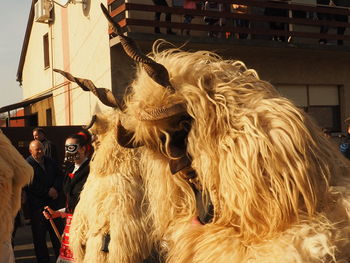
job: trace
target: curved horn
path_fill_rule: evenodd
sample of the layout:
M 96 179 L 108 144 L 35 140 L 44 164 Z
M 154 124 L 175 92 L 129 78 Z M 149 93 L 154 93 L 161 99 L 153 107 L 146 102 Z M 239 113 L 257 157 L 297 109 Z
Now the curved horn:
M 94 95 L 98 97 L 101 102 L 107 106 L 121 109 L 121 106 L 117 99 L 110 90 L 103 88 L 97 88 L 91 80 L 79 78 L 73 76 L 69 73 L 58 69 L 52 69 L 56 72 L 60 73 L 70 81 L 77 83 L 84 91 L 91 91 Z
M 91 119 L 89 124 L 87 125 L 82 126 L 83 129 L 87 130 L 91 128 L 96 121 L 97 117 L 97 115 L 93 115 Z
M 156 82 L 174 94 L 175 90 L 172 86 L 169 79 L 169 74 L 166 68 L 162 65 L 156 62 L 141 52 L 135 42 L 130 38 L 124 35 L 119 24 L 114 21 L 110 15 L 106 7 L 101 3 L 101 8 L 108 21 L 111 28 L 119 37 L 121 43 L 124 49 L 128 56 L 134 60 L 134 61 L 142 63 L 143 66 L 148 75 Z
M 134 144 L 133 141 L 133 133 L 132 133 L 126 129 L 125 128 L 122 124 L 120 120 L 117 125 L 117 141 L 120 146 L 127 148 L 137 148 L 143 146 L 140 142 L 140 144 Z

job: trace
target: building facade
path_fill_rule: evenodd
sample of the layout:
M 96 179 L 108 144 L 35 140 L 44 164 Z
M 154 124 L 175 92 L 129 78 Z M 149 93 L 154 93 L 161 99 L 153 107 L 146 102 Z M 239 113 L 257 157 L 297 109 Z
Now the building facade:
M 335 132 L 341 132 L 344 128 L 343 120 L 350 115 L 350 74 L 348 74 L 350 63 L 350 26 L 349 21 L 332 19 L 326 22 L 319 19 L 320 12 L 330 12 L 332 17 L 348 18 L 350 8 L 342 6 L 332 7 L 317 6 L 316 0 L 275 1 L 242 0 L 227 2 L 218 0 L 217 4 L 225 3 L 221 8 L 205 10 L 205 1 L 197 6 L 196 10 L 183 9 L 181 1 L 168 2 L 169 7 L 157 6 L 143 0 L 109 0 L 103 2 L 128 35 L 135 39 L 145 53 L 150 52 L 155 40 L 162 38 L 185 50 L 210 50 L 218 53 L 225 58 L 242 60 L 248 67 L 256 70 L 261 78 L 272 83 L 279 91 L 312 116 L 321 127 L 325 127 Z M 25 107 L 25 114 L 37 115 L 38 125 L 80 125 L 88 122 L 92 114 L 105 109 L 92 94 L 83 92 L 76 84 L 70 83 L 59 75 L 53 72 L 53 68 L 65 70 L 76 76 L 90 79 L 99 87 L 111 89 L 115 95 L 121 98 L 132 78 L 135 67 L 132 61 L 125 55 L 117 37 L 108 34 L 108 26 L 97 2 L 85 0 L 88 6 L 84 9 L 81 4 L 70 3 L 63 7 L 51 2 L 50 19 L 43 22 L 36 22 L 34 6 L 38 2 L 33 0 L 32 21 L 29 17 L 26 39 L 24 43 L 18 74 L 18 79 L 22 84 L 24 99 L 30 99 L 50 92 L 51 97 Z M 244 13 L 235 12 L 232 8 L 233 2 L 246 5 L 248 11 Z M 193 19 L 190 24 L 183 22 L 186 14 L 192 15 Z M 319 45 L 319 40 L 325 36 L 328 41 L 327 45 Z M 212 15 L 216 23 L 210 26 L 206 21 Z M 172 28 L 176 35 L 166 35 L 166 28 Z M 171 22 L 165 20 L 165 13 L 172 13 Z M 321 32 L 321 26 L 327 24 L 327 33 Z M 345 28 L 345 34 L 339 34 L 338 28 Z M 159 27 L 162 34 L 155 34 L 155 27 Z M 159 22 L 154 16 L 157 12 L 161 13 Z M 247 24 L 237 24 L 239 20 L 245 20 Z
M 70 72 L 76 76 L 93 79 L 97 86 L 111 89 L 111 74 L 108 29 L 107 23 L 101 11 L 98 3 L 87 1 L 87 5 L 69 3 L 64 7 L 47 0 L 46 3 L 50 3 L 49 10 L 49 17 L 45 19 L 40 17 L 38 9 L 38 2 L 43 0 L 33 1 L 18 71 L 17 78 L 23 88 L 23 99 L 26 100 L 47 94 L 53 94 L 50 97 L 25 107 L 25 114 L 37 116 L 37 125 L 41 126 L 56 125 L 80 125 L 89 121 L 92 114 L 101 110 L 104 106 L 97 101 L 94 96 L 81 90 L 75 83 L 71 83 L 52 70 L 56 68 Z

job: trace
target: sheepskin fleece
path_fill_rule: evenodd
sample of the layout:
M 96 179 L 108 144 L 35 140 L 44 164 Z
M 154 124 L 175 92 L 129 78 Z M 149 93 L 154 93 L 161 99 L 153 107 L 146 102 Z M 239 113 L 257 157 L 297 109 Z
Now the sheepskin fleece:
M 242 61 L 224 60 L 215 54 L 206 51 L 186 52 L 175 49 L 159 50 L 163 48 L 156 44 L 150 57 L 168 69 L 171 83 L 177 92 L 171 93 L 152 80 L 140 66 L 126 102 L 124 126 L 134 132 L 135 143 L 143 143 L 146 149 L 142 155 L 142 169 L 145 173 L 146 189 L 150 204 L 150 212 L 154 225 L 153 237 L 162 241 L 167 263 L 232 262 L 348 262 L 350 249 L 349 238 L 349 180 L 350 170 L 349 163 L 321 134 L 320 130 L 308 116 L 287 99 L 281 96 L 272 85 L 260 79 L 255 71 L 247 68 Z M 170 156 L 170 134 L 179 128 L 175 119 L 170 118 L 158 121 L 144 121 L 139 118 L 144 114 L 161 111 L 176 104 L 183 104 L 192 121 L 192 126 L 187 139 L 187 153 L 192 157 L 192 167 L 196 172 L 203 189 L 203 200 L 210 198 L 214 205 L 214 217 L 213 222 L 204 226 L 190 224 L 191 219 L 197 215 L 194 194 L 180 172 L 174 175 L 170 173 L 168 164 Z
M 78 262 L 85 262 L 133 263 L 142 262 L 150 253 L 150 240 L 148 236 L 148 228 L 145 212 L 147 205 L 143 202 L 144 195 L 143 185 L 138 164 L 139 160 L 137 151 L 121 148 L 117 143 L 114 125 L 118 117 L 118 112 L 103 115 L 99 115 L 91 131 L 97 138 L 95 145 L 95 153 L 90 165 L 90 174 L 80 196 L 80 200 L 74 212 L 71 228 L 71 244 L 74 255 Z M 111 238 L 108 253 L 101 251 L 103 236 L 109 232 Z
M 10 240 L 13 228 L 13 221 L 21 205 L 21 191 L 24 186 L 29 183 L 33 176 L 33 170 L 32 168 L 15 148 L 7 137 L 0 131 L 0 217 L 1 221 L 0 228 L 0 245 L 5 241 Z

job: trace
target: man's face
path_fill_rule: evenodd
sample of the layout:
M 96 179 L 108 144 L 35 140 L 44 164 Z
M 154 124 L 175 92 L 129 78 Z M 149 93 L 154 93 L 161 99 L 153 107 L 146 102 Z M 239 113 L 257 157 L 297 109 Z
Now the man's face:
M 33 158 L 39 161 L 41 161 L 44 155 L 43 148 L 42 144 L 38 141 L 33 141 L 30 145 L 29 150 Z
M 34 131 L 33 134 L 34 141 L 35 140 L 43 141 L 45 138 L 44 134 L 38 131 Z

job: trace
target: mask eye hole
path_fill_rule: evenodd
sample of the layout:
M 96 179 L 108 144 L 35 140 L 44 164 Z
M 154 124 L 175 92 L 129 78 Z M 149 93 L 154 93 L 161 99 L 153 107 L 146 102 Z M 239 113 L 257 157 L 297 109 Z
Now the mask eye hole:
M 74 153 L 77 152 L 79 145 L 77 144 L 68 144 L 64 146 L 66 147 L 65 148 L 66 152 L 70 153 Z

